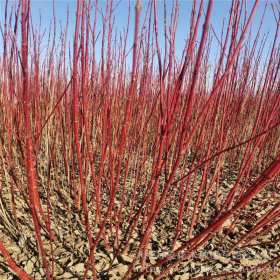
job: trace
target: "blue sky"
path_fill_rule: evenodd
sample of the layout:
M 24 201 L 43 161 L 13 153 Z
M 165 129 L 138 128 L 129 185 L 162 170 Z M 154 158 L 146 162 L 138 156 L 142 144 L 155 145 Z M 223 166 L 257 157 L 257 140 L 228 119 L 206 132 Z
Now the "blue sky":
M 189 27 L 189 23 L 192 1 L 186 0 L 179 1 L 180 8 L 180 12 L 178 20 L 178 26 L 176 42 L 176 52 L 179 58 L 184 46 L 185 39 L 187 38 Z M 33 23 L 38 26 L 41 17 L 42 27 L 43 28 L 49 29 L 53 11 L 53 0 L 31 0 L 31 12 Z M 55 13 L 58 24 L 60 22 L 64 26 L 66 19 L 67 8 L 69 11 L 69 20 L 68 39 L 70 39 L 74 32 L 75 24 L 75 16 L 76 0 L 55 0 Z M 211 16 L 211 22 L 215 32 L 219 35 L 221 32 L 221 28 L 223 20 L 227 20 L 228 18 L 231 1 L 227 0 L 215 0 L 213 12 Z M 128 7 L 128 0 L 121 0 L 115 11 L 115 28 L 122 30 L 127 23 Z M 269 6 L 265 16 L 263 28 L 263 33 L 269 32 L 269 38 L 267 46 L 267 51 L 273 34 L 276 28 L 276 23 L 270 6 L 271 2 L 277 4 L 277 0 L 268 0 Z M 253 23 L 252 28 L 253 33 L 256 32 L 260 18 L 265 6 L 266 1 L 260 1 Z M 163 28 L 163 0 L 158 1 L 159 15 L 159 28 Z M 3 27 L 3 17 L 5 1 L 4 0 L 0 0 L 0 22 Z M 132 45 L 133 31 L 133 24 L 131 23 L 129 37 L 129 41 Z M 167 11 L 171 11 L 172 4 L 172 0 L 167 0 Z M 106 0 L 99 0 L 100 8 L 105 9 Z M 248 11 L 252 6 L 254 2 L 250 0 L 247 0 Z M 142 17 L 144 12 L 147 1 L 143 0 Z M 99 17 L 98 24 L 98 29 L 101 30 L 101 17 Z M 215 48 L 213 48 L 212 58 L 215 57 Z M 2 37 L 0 37 L 0 48 L 2 48 Z M 134 7 L 135 1 L 131 0 L 131 6 Z M 16 3 L 14 0 L 9 2 L 12 5 Z M 163 41 L 161 37 L 160 42 L 163 47 Z M 132 8 L 132 17 L 135 11 Z M 213 41 L 214 45 L 217 43 Z M 119 1 L 115 1 L 116 4 Z

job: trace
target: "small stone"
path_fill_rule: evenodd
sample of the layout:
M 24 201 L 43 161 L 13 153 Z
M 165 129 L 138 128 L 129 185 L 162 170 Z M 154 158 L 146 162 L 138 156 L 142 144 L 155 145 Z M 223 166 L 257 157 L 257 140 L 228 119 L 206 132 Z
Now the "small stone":
M 9 273 L 5 273 L 5 275 L 3 272 L 3 275 L 0 269 L 1 275 L 0 273 L 1 277 L 0 279 L 3 280 L 8 280 L 12 278 L 10 276 Z
M 34 264 L 36 264 L 37 260 L 38 259 L 34 256 L 29 260 Z
M 200 270 L 201 273 L 206 273 L 210 271 L 212 271 L 213 268 L 209 266 L 205 265 L 204 264 L 201 268 L 201 272 Z
M 210 252 L 209 254 L 211 255 L 214 260 L 218 260 L 220 262 L 224 264 L 228 264 L 230 261 L 230 259 L 224 257 L 219 255 L 218 254 L 214 252 Z
M 84 270 L 84 263 L 79 263 L 77 264 L 73 267 L 76 272 L 81 274 Z
M 223 267 L 221 263 L 217 263 L 215 266 L 216 269 L 222 269 L 222 267 Z
M 127 255 L 122 255 L 122 259 L 127 262 L 131 263 L 133 260 L 134 259 Z
M 183 244 L 179 241 L 176 241 L 174 245 L 174 250 L 176 250 Z
M 262 250 L 262 252 L 260 254 L 263 258 L 268 259 L 270 258 L 266 250 Z
M 72 278 L 73 277 L 71 273 L 67 272 L 63 273 L 62 275 L 55 277 L 60 280 L 61 278 L 61 280 L 68 279 Z
M 119 277 L 123 277 L 127 270 L 128 270 L 128 266 L 120 264 L 121 265 L 119 265 L 111 271 L 112 273 L 113 274 Z
M 24 267 L 24 271 L 25 269 L 26 273 L 30 275 L 31 274 L 32 274 L 34 266 L 33 262 L 30 260 L 28 261 L 27 262 L 25 266 Z
M 241 259 L 240 261 L 241 265 L 248 267 L 249 266 L 256 266 L 261 264 L 265 262 L 262 260 L 246 259 Z

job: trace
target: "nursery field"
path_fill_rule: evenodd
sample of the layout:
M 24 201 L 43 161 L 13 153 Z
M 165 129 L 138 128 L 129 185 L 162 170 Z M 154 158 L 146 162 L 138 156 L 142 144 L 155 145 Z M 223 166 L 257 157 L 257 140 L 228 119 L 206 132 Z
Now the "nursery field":
M 0 264 L 0 279 L 48 279 L 142 279 L 182 279 L 280 279 L 280 2 L 276 1 L 230 1 L 221 25 L 215 24 L 216 10 L 221 1 L 125 1 L 126 13 L 124 28 L 118 28 L 119 1 L 75 0 L 75 17 L 71 19 L 65 2 L 65 22 L 57 21 L 54 11 L 47 29 L 36 22 L 32 6 L 37 1 L 0 1 Z M 189 17 L 185 19 L 184 40 L 178 41 L 182 23 L 179 16 L 185 7 L 189 7 Z M 62 4 L 53 1 L 51 5 L 54 10 Z M 264 30 L 269 24 L 271 28 L 269 33 Z

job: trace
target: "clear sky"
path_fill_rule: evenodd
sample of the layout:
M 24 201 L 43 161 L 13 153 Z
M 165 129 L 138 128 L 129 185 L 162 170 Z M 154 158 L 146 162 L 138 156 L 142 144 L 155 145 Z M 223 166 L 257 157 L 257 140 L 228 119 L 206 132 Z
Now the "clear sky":
M 178 20 L 178 26 L 176 42 L 176 52 L 179 58 L 184 46 L 185 39 L 187 38 L 189 27 L 189 23 L 192 1 L 188 0 L 179 0 L 180 10 L 180 14 Z M 47 30 L 49 29 L 53 11 L 53 0 L 31 0 L 31 10 L 32 20 L 35 25 L 38 25 L 41 17 L 42 28 Z M 75 24 L 75 18 L 76 0 L 55 0 L 55 13 L 58 24 L 60 22 L 63 26 L 65 25 L 67 10 L 69 10 L 69 22 L 68 39 L 70 39 L 74 32 Z M 227 20 L 229 15 L 229 9 L 231 4 L 231 0 L 215 0 L 213 12 L 211 18 L 212 27 L 218 35 L 221 33 L 223 19 Z M 128 0 L 120 0 L 113 3 L 119 3 L 115 11 L 115 28 L 122 30 L 127 23 L 128 7 Z M 271 42 L 271 38 L 276 28 L 276 23 L 272 13 L 271 3 L 277 4 L 277 0 L 268 0 L 268 9 L 265 16 L 263 28 L 263 33 L 270 32 L 267 48 Z M 252 28 L 253 34 L 256 30 L 260 21 L 260 16 L 263 12 L 266 2 L 261 0 L 253 22 Z M 163 28 L 163 0 L 158 1 L 159 15 L 159 28 Z M 0 0 L 0 19 L 1 27 L 3 27 L 3 17 L 5 0 Z M 129 37 L 129 41 L 132 45 L 133 31 L 133 24 L 131 23 Z M 167 6 L 167 11 L 171 13 L 172 0 L 166 0 Z M 99 0 L 99 5 L 101 9 L 105 9 L 106 0 Z M 249 10 L 255 1 L 250 0 L 245 0 Z M 145 6 L 147 5 L 147 1 L 143 0 L 142 17 L 144 14 Z M 101 18 L 99 15 L 98 22 L 98 29 L 101 30 Z M 131 7 L 133 8 L 135 4 L 135 0 L 131 0 Z M 0 38 L 0 46 L 2 49 L 2 35 Z M 13 5 L 17 2 L 14 0 L 9 2 Z M 132 23 L 133 21 L 134 9 L 132 9 Z M 160 42 L 163 46 L 163 41 L 161 37 Z M 215 56 L 213 52 L 212 57 Z

